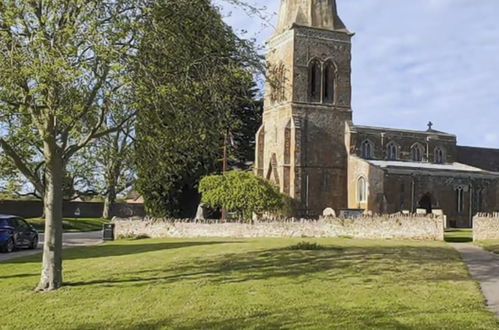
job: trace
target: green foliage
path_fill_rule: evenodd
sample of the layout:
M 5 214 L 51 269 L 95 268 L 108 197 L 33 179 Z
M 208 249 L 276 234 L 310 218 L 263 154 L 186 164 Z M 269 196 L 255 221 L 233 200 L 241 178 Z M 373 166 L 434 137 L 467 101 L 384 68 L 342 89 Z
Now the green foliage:
M 237 212 L 240 217 L 247 220 L 251 219 L 253 213 L 276 212 L 282 211 L 286 204 L 287 197 L 280 193 L 278 187 L 267 181 L 248 172 L 236 171 L 232 171 L 222 175 L 205 176 L 199 183 L 199 191 L 202 195 L 202 201 L 212 208 L 223 208 L 227 210 Z
M 294 245 L 288 248 L 291 250 L 303 250 L 307 251 L 320 250 L 324 250 L 328 248 L 314 242 L 310 242 L 304 241 Z
M 186 201 L 194 201 L 195 186 L 201 177 L 215 171 L 219 167 L 225 133 L 238 123 L 234 108 L 248 102 L 248 91 L 253 87 L 252 74 L 246 69 L 259 63 L 259 58 L 253 55 L 250 45 L 239 39 L 223 21 L 217 9 L 207 0 L 161 0 L 151 2 L 146 31 L 140 43 L 135 83 L 135 100 L 138 113 L 136 152 L 137 173 L 138 179 L 136 188 L 143 195 L 149 215 L 160 217 L 171 216 L 176 217 L 184 215 Z

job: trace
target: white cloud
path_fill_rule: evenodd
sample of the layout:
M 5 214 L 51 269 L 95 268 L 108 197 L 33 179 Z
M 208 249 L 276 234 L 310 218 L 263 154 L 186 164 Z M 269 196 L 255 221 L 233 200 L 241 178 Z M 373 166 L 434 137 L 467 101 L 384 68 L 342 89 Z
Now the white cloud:
M 435 123 L 435 128 L 457 134 L 460 144 L 493 147 L 499 148 L 499 140 L 496 127 L 499 117 L 499 38 L 499 24 L 496 17 L 499 10 L 499 0 L 429 0 L 411 1 L 389 0 L 337 0 L 340 15 L 350 30 L 356 32 L 353 42 L 353 108 L 356 123 L 363 124 L 405 128 L 424 129 L 429 119 Z M 264 24 L 256 17 L 248 17 L 242 10 L 233 9 L 233 16 L 226 20 L 237 29 L 245 29 L 263 43 L 273 31 L 272 27 Z M 253 0 L 254 5 L 268 7 L 266 11 L 270 16 L 278 10 L 279 0 Z

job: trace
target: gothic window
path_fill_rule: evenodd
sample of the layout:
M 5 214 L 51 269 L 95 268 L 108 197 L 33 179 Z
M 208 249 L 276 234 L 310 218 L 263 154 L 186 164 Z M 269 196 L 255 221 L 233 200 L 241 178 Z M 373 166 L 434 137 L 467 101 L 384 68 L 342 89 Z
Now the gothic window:
M 412 161 L 419 162 L 421 162 L 423 159 L 423 155 L 424 151 L 422 146 L 418 144 L 414 144 L 411 149 Z
M 279 103 L 285 101 L 286 97 L 285 95 L 286 77 L 286 69 L 283 63 L 278 64 L 270 67 L 269 72 L 269 79 L 268 81 L 270 85 L 271 89 L 271 93 L 270 95 L 272 102 L 276 102 Z
M 335 88 L 336 72 L 334 63 L 331 61 L 327 61 L 324 65 L 324 71 L 323 69 L 324 75 L 323 87 L 324 89 L 323 93 L 324 97 L 324 103 L 334 103 L 335 92 Z
M 321 102 L 321 63 L 316 58 L 310 62 L 309 67 L 309 98 L 311 102 Z
M 387 159 L 390 160 L 397 160 L 398 158 L 398 149 L 397 145 L 393 142 L 392 142 L 388 144 L 387 149 Z
M 358 180 L 357 185 L 357 199 L 359 203 L 366 203 L 367 201 L 367 182 L 365 178 L 364 177 L 360 177 Z
M 445 163 L 445 155 L 443 150 L 439 147 L 438 146 L 435 150 L 434 158 L 434 162 L 438 164 L 441 164 Z
M 361 154 L 362 158 L 367 159 L 368 159 L 372 158 L 373 154 L 373 146 L 371 142 L 367 140 L 366 139 L 363 143 L 362 141 L 361 150 Z
M 458 187 L 456 191 L 457 199 L 457 211 L 458 213 L 462 213 L 464 210 L 464 188 L 462 187 Z

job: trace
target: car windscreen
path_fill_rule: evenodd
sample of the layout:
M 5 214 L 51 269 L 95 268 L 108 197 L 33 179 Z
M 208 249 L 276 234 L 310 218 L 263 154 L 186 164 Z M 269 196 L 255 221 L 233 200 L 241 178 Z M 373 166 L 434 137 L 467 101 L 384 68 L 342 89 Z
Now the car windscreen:
M 7 219 L 0 219 L 0 229 L 1 227 L 5 227 L 9 226 L 10 228 L 10 225 Z

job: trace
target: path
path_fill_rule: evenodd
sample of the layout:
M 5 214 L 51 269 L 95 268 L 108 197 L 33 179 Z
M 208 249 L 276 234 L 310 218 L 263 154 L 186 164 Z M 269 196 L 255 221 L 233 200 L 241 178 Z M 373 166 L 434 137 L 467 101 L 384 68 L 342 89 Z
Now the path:
M 102 231 L 97 231 L 95 232 L 88 232 L 66 233 L 63 234 L 63 245 L 65 248 L 70 247 L 85 246 L 97 244 L 102 242 Z M 44 236 L 43 234 L 39 234 L 40 241 L 37 249 L 33 250 L 26 250 L 22 249 L 13 253 L 0 253 L 0 262 L 12 259 L 35 254 L 42 252 L 42 248 Z
M 499 317 L 499 255 L 494 254 L 472 244 L 458 243 L 452 243 L 451 245 L 460 253 L 464 261 L 467 265 L 472 278 L 478 282 L 487 301 L 487 304 L 492 311 Z

